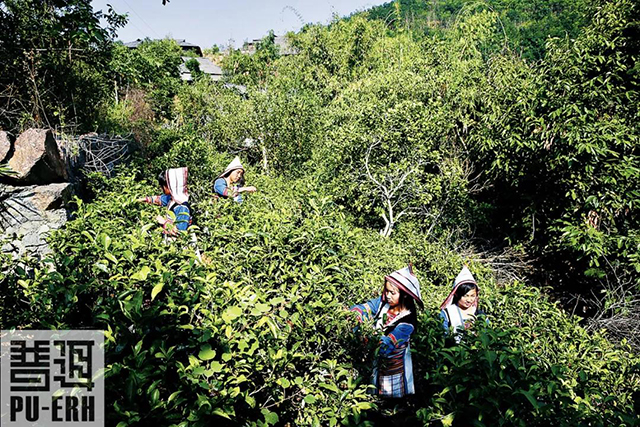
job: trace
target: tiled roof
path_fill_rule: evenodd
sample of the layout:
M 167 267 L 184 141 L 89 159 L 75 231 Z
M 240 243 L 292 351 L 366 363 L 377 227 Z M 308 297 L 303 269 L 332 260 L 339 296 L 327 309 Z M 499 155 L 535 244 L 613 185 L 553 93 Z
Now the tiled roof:
M 183 62 L 179 67 L 181 75 L 182 80 L 186 80 L 189 81 L 193 79 L 189 70 L 186 66 L 186 62 L 192 59 L 196 60 L 198 62 L 200 70 L 204 73 L 208 75 L 215 81 L 221 80 L 223 72 L 221 68 L 212 62 L 208 58 L 198 57 L 192 57 L 182 56 Z

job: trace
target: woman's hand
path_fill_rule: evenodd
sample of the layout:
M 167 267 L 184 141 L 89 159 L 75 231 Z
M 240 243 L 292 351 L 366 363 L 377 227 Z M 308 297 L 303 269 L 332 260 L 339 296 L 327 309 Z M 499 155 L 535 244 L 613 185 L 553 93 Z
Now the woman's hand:
M 256 187 L 254 186 L 248 186 L 246 187 L 242 187 L 237 191 L 240 192 L 244 192 L 253 193 L 257 191 Z
M 145 202 L 147 201 L 147 197 L 139 197 L 141 198 L 137 198 L 136 201 L 139 202 Z
M 167 218 L 161 215 L 158 215 L 156 218 L 156 220 L 159 224 L 164 226 L 168 220 Z

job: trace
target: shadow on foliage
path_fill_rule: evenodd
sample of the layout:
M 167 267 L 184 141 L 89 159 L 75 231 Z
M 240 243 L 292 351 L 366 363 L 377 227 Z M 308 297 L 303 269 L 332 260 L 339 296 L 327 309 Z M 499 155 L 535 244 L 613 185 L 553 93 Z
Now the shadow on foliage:
M 638 425 L 638 419 L 632 415 L 635 397 L 630 394 L 613 397 L 596 384 L 615 380 L 602 373 L 602 378 L 592 374 L 587 366 L 572 366 L 571 361 L 566 365 L 554 363 L 540 354 L 527 351 L 521 334 L 517 328 L 505 329 L 480 321 L 464 333 L 461 343 L 457 345 L 451 339 L 443 337 L 441 320 L 433 313 L 425 313 L 422 318 L 422 332 L 414 338 L 414 374 L 418 380 L 417 417 L 424 425 L 478 426 L 515 425 L 527 426 Z M 623 398 L 627 405 L 620 405 L 615 399 Z

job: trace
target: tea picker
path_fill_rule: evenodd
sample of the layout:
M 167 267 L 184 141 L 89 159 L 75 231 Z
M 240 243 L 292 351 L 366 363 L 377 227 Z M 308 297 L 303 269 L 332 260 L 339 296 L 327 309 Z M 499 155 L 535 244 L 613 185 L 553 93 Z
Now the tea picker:
M 372 381 L 377 395 L 387 398 L 399 398 L 415 393 L 415 389 L 410 348 L 410 337 L 416 331 L 417 321 L 416 305 L 423 306 L 418 278 L 413 274 L 411 265 L 386 276 L 382 295 L 364 303 L 353 306 L 350 310 L 357 313 L 359 322 L 371 322 L 381 333 L 378 356 L 375 362 Z
M 158 215 L 156 219 L 159 224 L 163 226 L 164 240 L 166 244 L 181 232 L 186 232 L 192 224 L 192 209 L 189 203 L 188 186 L 187 188 L 188 168 L 186 167 L 165 170 L 158 175 L 158 182 L 163 192 L 161 195 L 139 198 L 137 201 L 167 207 L 167 216 Z M 197 238 L 194 233 L 190 233 L 190 244 L 194 249 L 198 260 L 201 260 L 200 250 L 197 247 Z
M 453 289 L 441 305 L 441 309 L 440 316 L 443 322 L 443 326 L 447 334 L 452 332 L 456 343 L 460 342 L 462 338 L 461 333 L 470 327 L 474 322 L 477 316 L 486 314 L 478 308 L 479 294 L 480 290 L 475 279 L 467 266 L 464 266 L 460 272 L 454 280 Z
M 256 187 L 252 186 L 244 186 L 244 178 L 245 170 L 240 161 L 239 157 L 237 155 L 223 172 L 218 176 L 214 183 L 214 193 L 216 198 L 233 198 L 234 201 L 241 203 L 243 200 L 242 193 L 253 193 L 257 191 Z

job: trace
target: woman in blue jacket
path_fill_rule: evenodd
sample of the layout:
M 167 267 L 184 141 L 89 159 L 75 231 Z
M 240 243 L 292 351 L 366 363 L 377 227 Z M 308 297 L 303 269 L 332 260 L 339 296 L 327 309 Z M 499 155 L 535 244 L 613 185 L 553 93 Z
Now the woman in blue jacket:
M 443 322 L 443 327 L 448 335 L 451 331 L 457 344 L 462 338 L 461 333 L 470 327 L 474 322 L 477 316 L 486 314 L 478 308 L 479 293 L 480 291 L 475 279 L 472 274 L 465 265 L 454 281 L 453 288 L 449 295 L 441 305 L 441 309 L 440 316 Z
M 415 389 L 410 348 L 410 339 L 417 325 L 416 305 L 423 306 L 420 294 L 419 282 L 409 266 L 403 269 L 396 271 L 385 277 L 385 282 L 382 296 L 352 307 L 351 310 L 357 313 L 360 322 L 368 321 L 373 323 L 376 329 L 381 331 L 379 346 L 378 358 L 374 364 L 373 381 L 377 395 L 392 398 L 398 398 L 415 393 Z
M 244 176 L 245 170 L 240 161 L 239 157 L 235 157 L 233 161 L 229 164 L 223 173 L 218 176 L 214 183 L 214 189 L 216 197 L 231 198 L 237 202 L 242 202 L 243 198 L 241 194 L 245 192 L 252 193 L 256 191 L 256 187 L 252 186 L 244 186 Z

